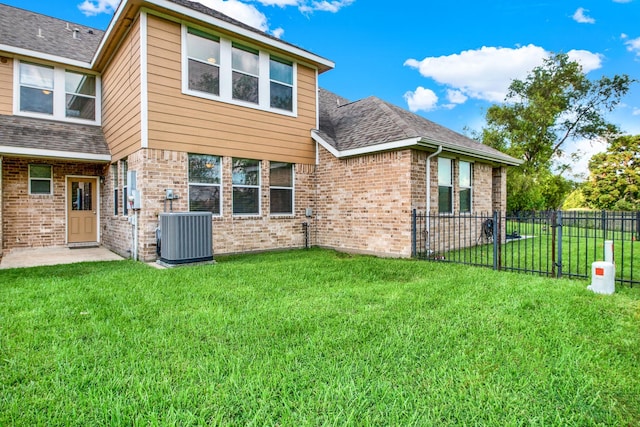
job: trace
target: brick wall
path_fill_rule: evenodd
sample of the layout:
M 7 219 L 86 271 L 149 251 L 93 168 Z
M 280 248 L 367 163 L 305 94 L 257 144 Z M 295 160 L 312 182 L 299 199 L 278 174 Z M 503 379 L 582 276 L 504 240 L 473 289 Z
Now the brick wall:
M 66 208 L 65 203 L 66 175 L 87 176 L 100 176 L 103 172 L 103 166 L 95 164 L 10 157 L 3 157 L 2 162 L 2 247 L 4 251 L 16 248 L 61 246 L 66 245 Z M 29 195 L 28 184 L 28 164 L 46 164 L 52 166 L 53 180 L 53 195 Z
M 315 188 L 314 179 L 315 165 L 295 164 L 294 215 L 270 216 L 269 183 L 269 161 L 261 160 L 261 207 L 259 216 L 233 216 L 232 211 L 232 157 L 222 157 L 222 214 L 213 218 L 213 254 L 221 254 L 303 247 L 305 243 L 302 223 L 312 221 L 305 217 L 305 208 L 311 207 Z M 127 157 L 128 169 L 137 173 L 137 186 L 141 193 L 142 207 L 138 214 L 138 258 L 147 261 L 156 260 L 156 231 L 159 221 L 159 214 L 172 207 L 174 212 L 188 212 L 188 154 L 169 150 L 142 149 Z M 116 252 L 130 256 L 133 239 L 132 228 L 119 205 L 119 215 L 113 215 L 114 209 L 112 200 L 107 203 L 103 222 L 105 233 L 104 244 Z M 105 181 L 107 189 L 104 194 L 113 194 L 114 181 L 111 168 Z M 166 188 L 171 188 L 179 198 L 171 203 L 165 200 Z M 122 200 L 122 171 L 119 167 L 119 199 Z
M 412 154 L 410 150 L 373 154 L 347 159 L 338 159 L 320 146 L 318 172 L 316 244 L 341 250 L 373 254 L 383 256 L 411 256 L 411 233 L 412 181 L 417 178 L 412 172 Z

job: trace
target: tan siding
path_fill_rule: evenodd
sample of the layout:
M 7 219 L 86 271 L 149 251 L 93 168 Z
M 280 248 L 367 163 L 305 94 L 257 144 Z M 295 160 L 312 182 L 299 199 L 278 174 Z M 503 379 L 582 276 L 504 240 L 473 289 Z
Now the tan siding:
M 141 147 L 141 117 L 140 58 L 140 25 L 138 20 L 133 26 L 131 31 L 120 46 L 102 77 L 103 87 L 103 128 L 107 142 L 112 153 L 114 161 L 131 154 Z
M 12 97 L 13 89 L 13 59 L 7 58 L 8 59 L 6 63 L 0 62 L 0 114 L 9 115 L 13 115 L 13 101 Z
M 149 105 L 149 148 L 204 153 L 302 163 L 315 163 L 315 145 L 310 138 L 310 131 L 316 125 L 315 71 L 298 65 L 298 117 L 291 117 L 186 95 L 181 92 L 181 30 L 179 25 L 150 15 L 148 21 L 148 73 Z

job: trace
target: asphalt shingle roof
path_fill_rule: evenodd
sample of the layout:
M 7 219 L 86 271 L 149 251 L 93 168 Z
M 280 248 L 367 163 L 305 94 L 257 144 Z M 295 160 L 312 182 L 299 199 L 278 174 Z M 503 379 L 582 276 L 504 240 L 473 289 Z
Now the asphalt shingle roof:
M 110 155 L 108 147 L 101 126 L 95 126 L 15 116 L 0 115 L 0 153 L 3 146 L 22 148 L 102 155 Z
M 463 151 L 474 152 L 511 163 L 517 160 L 499 151 L 422 117 L 373 96 L 354 102 L 349 101 L 324 89 L 319 90 L 319 127 L 318 134 L 336 149 L 340 151 L 372 147 L 381 144 L 416 138 L 453 145 Z
M 6 45 L 84 62 L 90 62 L 102 39 L 104 32 L 100 30 L 10 6 L 0 3 L 0 44 Z M 74 28 L 79 30 L 74 38 Z

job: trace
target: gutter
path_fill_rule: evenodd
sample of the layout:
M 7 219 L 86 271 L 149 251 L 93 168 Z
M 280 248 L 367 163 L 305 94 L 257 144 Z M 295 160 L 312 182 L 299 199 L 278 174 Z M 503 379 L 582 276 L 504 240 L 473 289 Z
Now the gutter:
M 389 151 L 407 148 L 422 148 L 432 150 L 442 146 L 442 150 L 450 153 L 464 155 L 483 160 L 510 166 L 518 166 L 524 162 L 502 153 L 499 153 L 503 155 L 492 155 L 483 151 L 457 145 L 452 143 L 416 137 L 373 145 L 365 147 L 343 150 L 338 150 L 320 136 L 317 130 L 312 130 L 311 135 L 312 139 L 320 144 L 328 151 L 338 158 L 343 158 L 352 157 L 385 151 Z

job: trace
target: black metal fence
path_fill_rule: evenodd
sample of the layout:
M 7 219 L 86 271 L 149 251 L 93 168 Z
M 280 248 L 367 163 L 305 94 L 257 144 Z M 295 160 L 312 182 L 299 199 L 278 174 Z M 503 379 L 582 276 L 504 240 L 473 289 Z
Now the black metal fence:
M 632 285 L 640 283 L 640 212 L 575 211 L 521 212 L 506 215 L 499 213 L 448 215 L 418 213 L 415 209 L 412 215 L 412 253 L 415 258 L 443 262 L 451 262 L 490 267 L 496 270 L 515 271 L 554 277 L 589 278 L 591 273 L 591 264 L 595 261 L 604 260 L 604 241 L 613 241 L 616 267 L 616 283 Z

